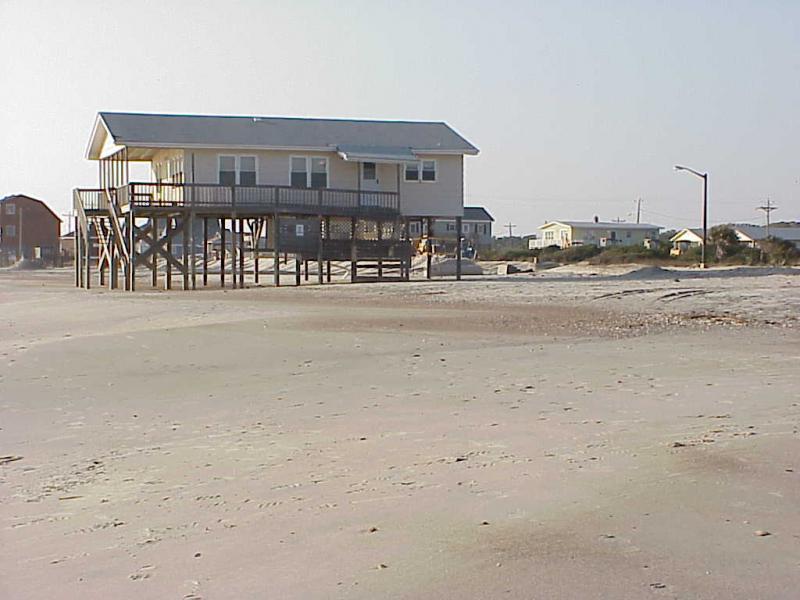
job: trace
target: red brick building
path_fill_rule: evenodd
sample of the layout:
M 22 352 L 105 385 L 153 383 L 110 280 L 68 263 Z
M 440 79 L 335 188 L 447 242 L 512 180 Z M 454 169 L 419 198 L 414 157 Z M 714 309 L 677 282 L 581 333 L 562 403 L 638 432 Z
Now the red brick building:
M 59 244 L 61 220 L 43 201 L 24 195 L 13 195 L 0 199 L 0 264 L 8 264 L 22 258 L 39 259 L 48 264 L 57 264 L 59 260 Z

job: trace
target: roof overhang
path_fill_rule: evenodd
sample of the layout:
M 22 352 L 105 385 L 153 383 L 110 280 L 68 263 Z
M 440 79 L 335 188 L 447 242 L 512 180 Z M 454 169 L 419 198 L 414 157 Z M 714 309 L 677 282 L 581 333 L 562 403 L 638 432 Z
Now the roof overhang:
M 542 230 L 556 225 L 566 227 L 570 227 L 570 226 L 561 222 L 556 221 L 552 221 L 544 224 L 537 228 Z
M 370 162 L 388 164 L 400 164 L 405 162 L 418 160 L 418 156 L 410 148 L 396 147 L 379 147 L 361 146 L 339 145 L 337 147 L 338 155 L 344 160 L 350 162 Z
M 683 241 L 688 242 L 702 242 L 702 237 L 690 229 L 686 228 L 681 230 L 674 235 L 670 238 L 670 242 L 679 242 Z
M 98 160 L 111 155 L 122 149 L 123 145 L 119 144 L 110 131 L 100 113 L 96 117 L 85 154 L 85 158 L 92 160 Z

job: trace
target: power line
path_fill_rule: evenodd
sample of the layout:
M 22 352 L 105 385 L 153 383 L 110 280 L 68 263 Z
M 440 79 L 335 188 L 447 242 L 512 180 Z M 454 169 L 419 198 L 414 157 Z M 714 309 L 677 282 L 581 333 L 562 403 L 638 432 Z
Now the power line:
M 765 205 L 757 207 L 757 210 L 761 210 L 765 213 L 766 221 L 766 237 L 770 237 L 770 213 L 778 208 L 777 206 L 774 206 L 769 198 L 767 198 Z

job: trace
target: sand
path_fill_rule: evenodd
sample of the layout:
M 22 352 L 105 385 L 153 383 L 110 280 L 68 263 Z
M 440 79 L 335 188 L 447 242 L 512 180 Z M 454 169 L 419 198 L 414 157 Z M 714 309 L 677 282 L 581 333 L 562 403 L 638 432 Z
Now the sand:
M 89 292 L 73 289 L 69 271 L 0 273 L 0 597 L 17 599 L 172 598 L 515 598 L 794 598 L 800 579 L 800 334 L 797 271 L 664 278 L 581 271 L 485 278 L 459 282 L 423 282 L 201 292 Z

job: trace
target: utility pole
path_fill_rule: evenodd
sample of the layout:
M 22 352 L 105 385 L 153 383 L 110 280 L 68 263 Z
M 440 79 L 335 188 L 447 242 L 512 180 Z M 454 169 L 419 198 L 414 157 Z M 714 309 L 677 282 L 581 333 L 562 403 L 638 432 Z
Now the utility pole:
M 616 223 L 621 223 L 625 222 L 625 220 L 621 218 L 617 217 L 617 218 L 611 220 Z
M 642 200 L 640 196 L 637 201 L 636 223 L 636 224 L 640 224 L 641 210 Z
M 768 197 L 765 204 L 756 208 L 764 212 L 766 217 L 766 237 L 768 238 L 770 235 L 770 213 L 778 208 L 778 207 L 772 204 L 770 199 Z
M 508 237 L 512 237 L 513 235 L 513 229 L 517 226 L 510 222 L 505 225 L 505 227 L 508 231 Z

